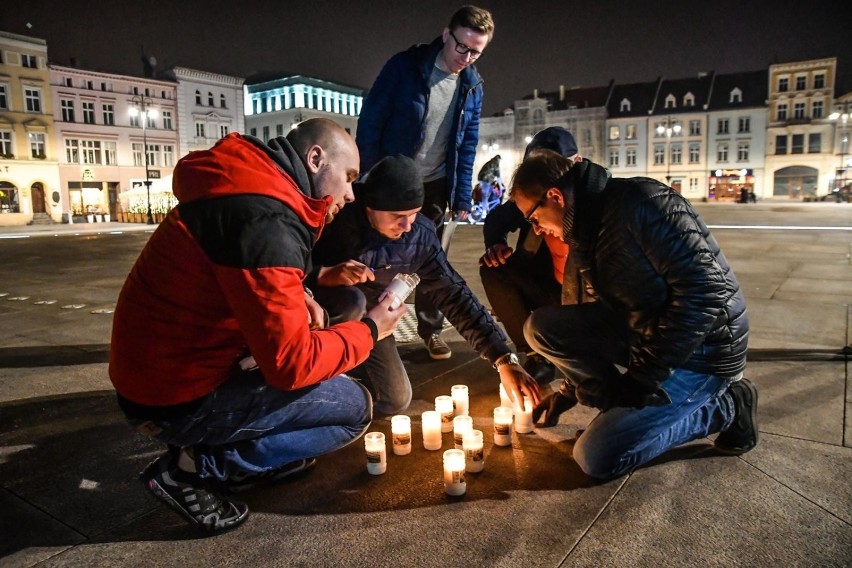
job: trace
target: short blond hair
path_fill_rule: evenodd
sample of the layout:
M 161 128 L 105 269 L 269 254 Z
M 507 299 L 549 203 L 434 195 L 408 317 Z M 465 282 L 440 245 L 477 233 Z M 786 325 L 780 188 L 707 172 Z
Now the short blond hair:
M 489 36 L 489 40 L 493 38 L 495 26 L 490 12 L 477 6 L 467 5 L 456 11 L 453 15 L 448 26 L 449 30 L 454 31 L 461 27 L 469 28 Z

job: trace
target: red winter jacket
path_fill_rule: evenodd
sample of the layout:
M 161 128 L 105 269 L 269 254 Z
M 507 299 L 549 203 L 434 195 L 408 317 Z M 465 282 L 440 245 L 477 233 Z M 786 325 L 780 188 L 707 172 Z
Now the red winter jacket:
M 362 322 L 348 322 L 317 331 L 310 331 L 302 281 L 307 271 L 311 249 L 322 228 L 330 199 L 312 199 L 300 190 L 310 191 L 310 181 L 301 161 L 286 140 L 278 137 L 267 146 L 233 133 L 209 150 L 194 152 L 181 159 L 174 171 L 174 192 L 179 202 L 151 237 L 134 266 L 120 294 L 114 317 L 109 373 L 118 395 L 140 405 L 163 407 L 192 401 L 210 393 L 231 375 L 239 358 L 249 351 L 255 358 L 268 384 L 283 390 L 293 390 L 316 383 L 351 369 L 366 359 L 374 343 L 369 325 Z

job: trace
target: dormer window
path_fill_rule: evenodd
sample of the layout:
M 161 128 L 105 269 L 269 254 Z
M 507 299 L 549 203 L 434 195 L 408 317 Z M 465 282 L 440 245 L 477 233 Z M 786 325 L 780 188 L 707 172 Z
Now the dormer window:
M 630 112 L 631 110 L 631 101 L 625 98 L 621 101 L 620 106 L 620 112 Z
M 695 98 L 694 94 L 690 93 L 687 93 L 684 97 L 683 103 L 685 107 L 694 107 L 695 105 Z
M 667 109 L 672 108 L 676 108 L 676 99 L 674 95 L 673 94 L 669 94 L 665 99 L 664 109 L 665 108 Z
M 738 88 L 734 88 L 730 93 L 729 99 L 729 103 L 742 103 L 742 91 Z

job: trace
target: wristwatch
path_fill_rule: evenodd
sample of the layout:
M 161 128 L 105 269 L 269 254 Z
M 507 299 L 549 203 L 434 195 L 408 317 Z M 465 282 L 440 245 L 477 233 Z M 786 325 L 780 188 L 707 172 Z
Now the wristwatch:
M 520 365 L 520 361 L 515 353 L 510 352 L 498 358 L 494 363 L 493 367 L 498 370 L 501 366 L 511 364 L 516 365 Z

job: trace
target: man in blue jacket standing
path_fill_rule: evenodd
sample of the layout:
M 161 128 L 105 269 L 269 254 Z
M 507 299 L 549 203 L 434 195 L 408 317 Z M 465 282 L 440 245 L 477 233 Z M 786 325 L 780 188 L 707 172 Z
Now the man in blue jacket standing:
M 393 56 L 384 66 L 366 97 L 359 119 L 356 140 L 361 157 L 361 171 L 369 171 L 382 157 L 399 154 L 413 158 L 424 181 L 425 195 L 422 213 L 435 224 L 440 238 L 447 208 L 457 220 L 466 220 L 471 208 L 472 173 L 477 144 L 483 92 L 481 78 L 472 64 L 478 59 L 493 36 L 494 24 L 489 11 L 473 6 L 464 6 L 455 13 L 441 35 L 429 44 L 418 44 Z M 415 299 L 419 336 L 423 338 L 432 359 L 448 359 L 453 353 L 440 336 L 443 325 L 443 314 L 425 297 L 417 295 Z

